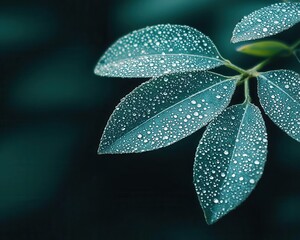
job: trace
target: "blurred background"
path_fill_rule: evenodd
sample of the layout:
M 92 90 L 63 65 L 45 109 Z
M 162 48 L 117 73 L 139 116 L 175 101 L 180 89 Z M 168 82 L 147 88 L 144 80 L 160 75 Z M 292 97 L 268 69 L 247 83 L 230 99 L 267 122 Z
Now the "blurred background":
M 264 174 L 257 187 L 245 203 L 212 226 L 207 226 L 192 183 L 192 173 L 194 153 L 203 130 L 167 148 L 143 154 L 113 155 L 96 155 L 99 140 L 107 120 L 120 99 L 141 83 L 140 79 L 101 78 L 93 75 L 93 69 L 100 56 L 117 39 L 133 30 L 147 26 L 162 23 L 172 23 L 188 25 L 200 30 L 213 40 L 224 57 L 245 68 L 250 67 L 260 59 L 235 52 L 237 46 L 229 43 L 234 26 L 244 15 L 276 1 L 206 0 L 59 0 L 46 1 L 29 0 L 25 1 L 1 0 L 0 7 L 0 174 L 0 240 L 95 240 L 102 239 L 157 240 L 296 239 L 300 239 L 300 145 L 281 131 L 265 116 L 269 137 L 269 152 Z M 299 39 L 299 25 L 272 38 L 291 43 Z M 299 72 L 299 64 L 293 57 L 275 63 L 268 69 L 289 68 Z M 235 94 L 233 103 L 241 102 L 241 95 Z M 255 81 L 251 85 L 255 104 Z

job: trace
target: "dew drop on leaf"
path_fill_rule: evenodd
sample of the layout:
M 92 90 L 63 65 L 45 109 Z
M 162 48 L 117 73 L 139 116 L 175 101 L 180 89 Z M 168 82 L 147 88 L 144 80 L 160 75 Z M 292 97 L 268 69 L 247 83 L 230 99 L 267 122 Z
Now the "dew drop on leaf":
M 284 3 L 278 3 L 265 7 L 253 12 L 249 15 L 244 17 L 235 27 L 231 41 L 235 43 L 243 41 L 258 39 L 274 35 L 288 29 L 299 22 L 300 22 L 300 3 L 294 2 L 286 2 Z
M 164 147 L 176 142 L 198 130 L 222 112 L 225 107 L 229 104 L 231 97 L 234 91 L 237 80 L 236 78 L 228 78 L 214 73 L 203 71 L 194 71 L 196 72 L 175 73 L 155 78 L 141 85 L 123 99 L 111 116 L 107 124 L 100 142 L 98 153 L 124 153 L 148 151 Z M 203 102 L 200 106 L 194 103 Z M 170 81 L 165 81 L 166 76 Z M 224 91 L 224 86 L 228 87 Z M 216 98 L 216 96 L 221 96 L 221 98 Z
M 202 208 L 204 212 L 207 223 L 211 224 L 215 222 L 242 203 L 249 195 L 262 175 L 267 153 L 267 135 L 265 125 L 260 112 L 257 107 L 249 103 L 235 105 L 225 110 L 215 119 L 209 124 L 200 142 L 196 152 L 194 167 L 194 184 Z M 232 116 L 235 117 L 233 121 Z M 225 132 L 224 127 L 227 129 Z
M 277 126 L 278 126 L 290 136 L 296 140 L 300 142 L 300 76 L 298 73 L 288 70 L 277 70 L 261 73 L 258 77 L 258 93 L 261 105 L 266 113 Z
M 213 42 L 207 36 L 195 29 L 187 26 L 175 25 L 165 24 L 167 25 L 158 25 L 141 29 L 133 32 L 119 39 L 106 51 L 97 64 L 94 71 L 96 75 L 115 77 L 152 77 L 174 72 L 182 72 L 196 70 L 208 70 L 224 64 L 218 51 Z

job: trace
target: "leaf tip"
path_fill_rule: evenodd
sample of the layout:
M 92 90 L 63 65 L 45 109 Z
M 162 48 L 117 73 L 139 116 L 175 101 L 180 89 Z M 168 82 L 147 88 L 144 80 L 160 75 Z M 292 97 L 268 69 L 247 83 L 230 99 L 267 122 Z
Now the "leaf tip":
M 95 66 L 94 70 L 94 74 L 98 76 L 103 76 L 103 74 L 99 65 L 99 63 Z
M 208 225 L 212 225 L 218 221 L 219 219 L 223 217 L 224 216 L 219 214 L 221 213 L 217 212 L 214 212 L 210 209 L 205 209 L 204 212 L 205 220 Z
M 217 219 L 211 218 L 205 218 L 205 220 L 208 226 L 209 225 L 213 225 L 216 221 L 217 223 Z
M 102 155 L 107 154 L 105 152 L 99 149 L 98 148 L 97 153 L 98 155 Z
M 109 143 L 101 138 L 99 146 L 97 152 L 98 155 L 113 154 L 121 154 L 128 153 L 132 153 L 135 151 L 129 151 L 123 149 L 121 145 L 116 144 L 116 142 Z
M 100 155 L 108 154 L 108 151 L 107 153 L 106 148 L 102 147 L 101 144 L 100 144 L 97 151 L 97 154 Z
M 94 69 L 94 71 L 93 71 L 95 75 L 99 75 L 97 65 Z
M 97 152 L 98 155 L 110 154 L 115 153 L 111 151 L 111 145 L 108 145 L 107 142 L 103 141 L 103 135 L 101 138 Z
M 243 52 L 245 49 L 247 45 L 242 45 L 244 46 L 237 47 L 236 50 L 238 52 Z
M 104 58 L 104 56 L 102 56 L 97 63 L 94 69 L 94 74 L 98 76 L 107 77 L 113 77 L 114 75 L 108 71 L 110 70 L 109 64 L 107 64 Z

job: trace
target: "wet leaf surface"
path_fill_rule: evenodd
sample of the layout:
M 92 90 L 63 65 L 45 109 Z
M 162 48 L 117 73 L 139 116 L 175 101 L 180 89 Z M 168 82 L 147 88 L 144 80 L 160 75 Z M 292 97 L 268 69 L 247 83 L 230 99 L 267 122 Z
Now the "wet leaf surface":
M 235 27 L 231 41 L 235 43 L 243 41 L 258 39 L 274 35 L 288 29 L 300 21 L 300 3 L 292 2 L 287 2 L 283 3 L 278 3 L 265 7 L 253 12 L 249 15 L 244 17 Z
M 224 64 L 218 51 L 212 41 L 202 33 L 193 28 L 187 26 L 173 25 L 160 25 L 144 28 L 133 32 L 121 38 L 108 49 L 98 62 L 94 73 L 101 76 L 120 77 L 148 77 L 159 76 L 167 73 L 176 72 L 182 72 L 194 70 L 208 70 Z
M 175 73 L 155 78 L 141 85 L 124 98 L 112 114 L 108 122 L 101 140 L 98 153 L 119 153 L 142 152 L 156 149 L 167 146 L 182 139 L 196 131 L 205 125 L 220 113 L 229 103 L 234 90 L 237 79 L 233 78 L 229 79 L 214 73 L 198 71 L 200 72 L 180 73 Z
M 194 167 L 194 183 L 197 194 L 208 224 L 212 224 L 242 203 L 254 189 L 263 172 L 265 162 L 267 153 L 267 135 L 265 125 L 259 109 L 252 104 L 248 103 L 233 106 L 227 109 L 209 124 L 200 142 L 196 153 Z
M 278 126 L 290 136 L 296 140 L 300 142 L 300 76 L 298 73 L 288 70 L 278 70 L 262 73 L 258 78 L 258 93 L 260 100 L 260 102 L 266 113 L 277 126 Z

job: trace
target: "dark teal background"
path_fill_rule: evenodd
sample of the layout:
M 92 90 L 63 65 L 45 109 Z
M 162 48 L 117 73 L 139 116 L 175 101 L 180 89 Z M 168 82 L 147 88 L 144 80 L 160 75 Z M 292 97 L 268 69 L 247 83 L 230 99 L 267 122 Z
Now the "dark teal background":
M 234 25 L 246 14 L 276 1 L 172 0 L 61 0 L 43 1 L 31 0 L 25 1 L 1 0 L 0 7 L 0 174 L 0 240 L 7 240 L 137 240 L 181 240 L 300 239 L 300 145 L 282 132 L 265 116 L 269 137 L 269 152 L 264 174 L 257 187 L 245 203 L 212 226 L 206 224 L 192 184 L 193 156 L 203 130 L 167 148 L 142 154 L 114 155 L 98 156 L 96 152 L 101 134 L 110 115 L 118 101 L 142 82 L 137 79 L 102 78 L 93 75 L 93 69 L 100 56 L 116 39 L 133 30 L 160 23 L 172 23 L 189 25 L 198 29 L 211 37 L 224 57 L 245 68 L 253 66 L 259 59 L 234 52 L 237 46 L 229 42 Z M 265 69 L 289 68 L 299 72 L 299 62 L 291 58 L 278 61 Z M 292 43 L 299 38 L 299 25 L 273 38 Z M 232 103 L 239 103 L 243 98 L 236 93 Z M 254 81 L 251 86 L 253 98 L 257 105 Z M 221 67 L 220 71 L 229 72 Z

